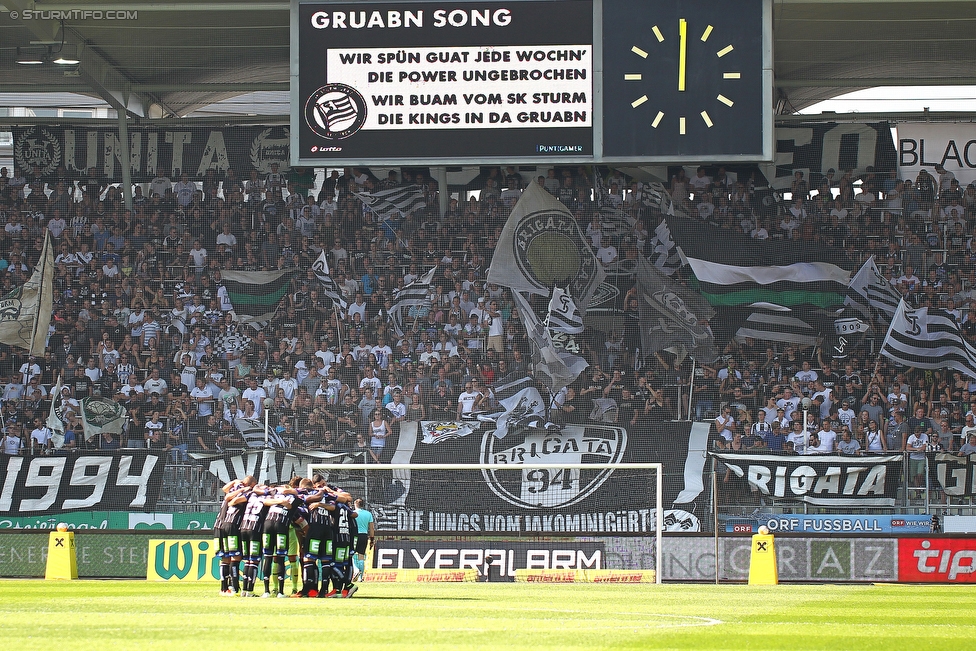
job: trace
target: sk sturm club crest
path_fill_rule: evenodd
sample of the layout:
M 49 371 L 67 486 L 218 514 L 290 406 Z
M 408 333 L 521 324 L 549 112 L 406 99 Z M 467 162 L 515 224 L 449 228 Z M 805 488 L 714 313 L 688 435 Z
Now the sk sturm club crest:
M 305 120 L 309 127 L 316 135 L 329 140 L 340 140 L 350 137 L 363 127 L 367 114 L 366 102 L 358 91 L 346 84 L 328 84 L 315 91 L 309 98 L 305 107 Z
M 583 500 L 597 490 L 613 474 L 611 469 L 595 470 L 534 469 L 521 467 L 534 463 L 542 464 L 617 463 L 621 461 L 627 444 L 627 434 L 623 428 L 591 425 L 570 425 L 558 433 L 530 430 L 526 430 L 499 441 L 490 431 L 482 439 L 482 463 L 509 463 L 513 465 L 512 470 L 483 471 L 491 490 L 506 502 L 524 508 L 553 508 L 570 506 Z

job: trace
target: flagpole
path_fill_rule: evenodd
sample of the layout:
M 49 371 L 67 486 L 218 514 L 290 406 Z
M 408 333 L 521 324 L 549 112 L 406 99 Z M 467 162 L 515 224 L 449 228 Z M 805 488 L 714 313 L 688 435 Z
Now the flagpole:
M 692 420 L 692 403 L 694 387 L 694 383 L 696 363 L 696 358 L 691 355 L 692 363 L 690 378 L 688 408 L 688 421 Z M 679 411 L 680 409 L 680 397 L 679 399 Z M 680 412 L 679 414 L 679 420 L 680 418 Z M 679 391 L 680 393 L 680 386 Z

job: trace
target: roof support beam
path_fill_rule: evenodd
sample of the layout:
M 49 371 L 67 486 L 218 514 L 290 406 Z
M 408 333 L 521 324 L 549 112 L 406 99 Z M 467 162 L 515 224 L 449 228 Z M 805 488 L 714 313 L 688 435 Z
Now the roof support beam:
M 134 84 L 130 87 L 135 91 L 152 92 L 192 92 L 209 93 L 273 91 L 286 92 L 291 88 L 289 82 L 253 82 L 251 83 L 195 83 L 173 84 Z
M 79 66 L 79 78 L 107 102 L 119 111 L 125 111 L 138 116 L 145 116 L 149 106 L 152 102 L 150 98 L 142 96 L 132 90 L 130 82 L 103 57 L 89 47 L 77 33 L 66 27 L 61 35 L 61 24 L 56 21 L 25 21 L 24 27 L 41 40 L 54 40 L 63 38 L 64 42 L 76 45 L 81 62 Z M 5 7 L 22 11 L 37 8 L 36 4 L 27 0 L 3 0 Z
M 888 78 L 845 78 L 823 79 L 777 79 L 775 85 L 779 88 L 861 88 L 911 86 L 953 86 L 976 85 L 976 77 L 890 77 Z
M 53 0 L 49 2 L 34 1 L 31 9 L 47 11 L 111 11 L 116 10 L 154 12 L 219 11 L 246 11 L 250 12 L 261 11 L 288 11 L 290 7 L 289 1 L 253 2 L 152 2 L 148 3 L 136 2 L 76 2 Z M 4 0 L 4 4 L 13 4 Z

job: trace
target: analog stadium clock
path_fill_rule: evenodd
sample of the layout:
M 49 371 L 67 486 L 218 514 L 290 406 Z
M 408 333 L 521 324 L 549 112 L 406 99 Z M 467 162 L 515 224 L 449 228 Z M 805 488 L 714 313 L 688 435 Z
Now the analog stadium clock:
M 604 157 L 609 158 L 656 158 L 670 161 L 755 160 L 767 159 L 772 149 L 772 109 L 768 57 L 765 2 L 761 0 L 742 0 L 735 3 L 707 0 L 668 3 L 612 0 L 604 4 Z M 612 34 L 608 28 L 609 12 L 614 14 Z M 626 22 L 619 22 L 622 15 L 634 17 Z

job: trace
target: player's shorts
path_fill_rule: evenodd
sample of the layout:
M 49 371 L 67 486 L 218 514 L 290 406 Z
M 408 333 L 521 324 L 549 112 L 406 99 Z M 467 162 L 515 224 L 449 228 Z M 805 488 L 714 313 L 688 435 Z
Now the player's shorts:
M 242 539 L 242 548 L 243 556 L 248 560 L 256 561 L 261 559 L 263 551 L 263 536 L 262 532 L 254 530 L 255 531 L 242 531 L 241 537 Z
M 364 533 L 357 534 L 355 549 L 356 553 L 362 556 L 366 555 L 368 543 L 368 533 Z
M 232 530 L 221 530 L 219 540 L 219 547 L 218 555 L 222 557 L 234 557 L 242 555 L 242 541 L 239 529 Z
M 298 556 L 299 552 L 299 537 L 298 530 L 295 528 L 293 526 L 289 536 L 288 553 L 289 556 Z
M 348 546 L 336 546 L 334 552 L 334 559 L 335 563 L 339 564 L 350 563 L 352 549 Z
M 275 555 L 284 556 L 289 553 L 290 525 L 286 522 L 266 522 L 264 532 L 262 538 L 262 544 L 264 555 L 271 556 Z

